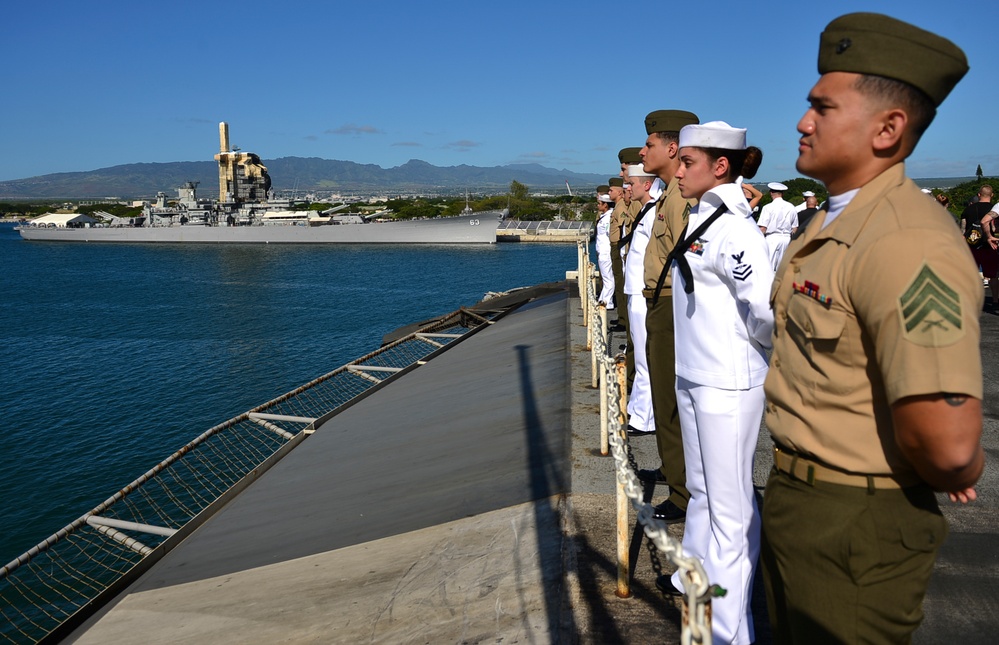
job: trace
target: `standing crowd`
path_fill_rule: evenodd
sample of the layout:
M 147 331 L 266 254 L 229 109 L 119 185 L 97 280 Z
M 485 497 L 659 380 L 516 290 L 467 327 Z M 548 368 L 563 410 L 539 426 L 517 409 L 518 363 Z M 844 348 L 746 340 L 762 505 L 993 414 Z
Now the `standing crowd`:
M 980 264 L 997 303 L 999 259 L 991 187 L 983 187 L 976 206 L 965 211 L 965 240 L 942 205 L 926 197 L 905 174 L 905 163 L 946 97 L 969 69 L 963 51 L 944 38 L 887 16 L 856 12 L 833 20 L 820 35 L 817 82 L 808 93 L 808 106 L 799 123 L 798 171 L 825 184 L 830 199 L 820 206 L 812 193 L 797 207 L 784 200 L 785 184 L 768 183 L 771 200 L 753 217 L 762 193 L 748 184 L 761 164 L 763 151 L 747 144 L 747 130 L 678 109 L 652 111 L 645 119 L 645 145 L 619 151 L 620 174 L 598 188 L 597 255 L 603 286 L 598 299 L 618 314 L 612 330 L 628 332 L 628 436 L 655 436 L 661 467 L 638 472 L 645 485 L 661 486 L 668 492 L 653 514 L 664 523 L 684 523 L 683 552 L 701 560 L 710 580 L 727 591 L 712 602 L 712 629 L 716 643 L 752 643 L 755 635 L 749 597 L 757 564 L 762 565 L 772 635 L 777 643 L 908 643 L 922 619 L 922 602 L 939 548 L 948 532 L 934 492 L 945 491 L 953 502 L 972 502 L 983 467 L 979 320 L 985 294 L 976 266 Z M 753 490 L 753 461 L 762 418 L 774 442 L 774 463 L 759 510 Z M 655 586 L 666 595 L 682 595 L 686 580 L 678 573 L 659 575 Z

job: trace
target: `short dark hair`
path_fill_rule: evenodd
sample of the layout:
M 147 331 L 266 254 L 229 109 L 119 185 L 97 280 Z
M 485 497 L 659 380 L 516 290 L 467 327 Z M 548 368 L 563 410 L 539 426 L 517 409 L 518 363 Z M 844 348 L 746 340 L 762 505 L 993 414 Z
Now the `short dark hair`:
M 900 107 L 907 113 L 911 120 L 912 127 L 911 131 L 914 135 L 913 147 L 932 122 L 936 114 L 936 108 L 931 98 L 921 90 L 905 82 L 880 76 L 861 73 L 854 85 L 859 92 L 892 107 Z
M 658 136 L 661 141 L 667 144 L 672 143 L 679 143 L 679 131 L 665 131 L 663 132 L 658 132 L 652 133 Z

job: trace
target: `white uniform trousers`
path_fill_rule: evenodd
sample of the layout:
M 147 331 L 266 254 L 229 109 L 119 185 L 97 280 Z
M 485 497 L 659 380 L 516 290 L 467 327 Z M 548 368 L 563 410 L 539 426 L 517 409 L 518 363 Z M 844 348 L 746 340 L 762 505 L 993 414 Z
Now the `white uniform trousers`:
M 769 252 L 771 265 L 775 273 L 780 263 L 782 257 L 790 241 L 790 233 L 773 233 L 766 235 L 766 240 Z
M 762 386 L 744 390 L 727 390 L 699 385 L 678 376 L 677 395 L 682 432 L 688 487 L 690 494 L 682 543 L 684 553 L 702 560 L 710 583 L 719 585 L 727 590 L 726 596 L 712 600 L 712 628 L 715 643 L 752 643 L 755 637 L 750 605 L 751 587 L 760 549 L 760 518 L 753 490 L 753 462 L 765 399 Z M 679 570 L 671 576 L 675 587 L 684 589 Z
M 628 403 L 629 425 L 642 432 L 655 432 L 655 424 L 652 406 L 652 397 L 647 356 L 647 330 L 645 324 L 647 313 L 647 300 L 642 294 L 628 296 L 628 320 L 633 322 L 628 327 L 634 349 L 635 374 Z
M 602 288 L 598 300 L 606 305 L 608 310 L 613 310 L 615 305 L 613 297 L 614 293 L 615 283 L 610 253 L 598 256 L 598 263 L 602 284 Z

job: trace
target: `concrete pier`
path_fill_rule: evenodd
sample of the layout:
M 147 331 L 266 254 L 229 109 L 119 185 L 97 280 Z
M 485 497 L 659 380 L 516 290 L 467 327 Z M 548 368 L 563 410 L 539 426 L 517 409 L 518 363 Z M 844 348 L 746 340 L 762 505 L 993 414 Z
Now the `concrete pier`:
M 642 545 L 630 599 L 615 597 L 614 460 L 599 455 L 599 403 L 592 387 L 579 304 L 574 289 L 532 302 L 330 420 L 67 640 L 80 643 L 617 643 L 678 642 L 680 613 L 674 600 L 664 598 L 653 588 L 658 560 Z M 942 501 L 951 526 L 925 605 L 926 619 L 914 642 L 991 643 L 999 626 L 993 607 L 999 581 L 999 508 L 994 461 L 999 444 L 999 316 L 982 315 L 985 380 L 985 444 L 989 459 L 977 502 L 964 508 Z M 640 467 L 656 467 L 655 438 L 641 437 L 630 442 Z M 770 643 L 764 599 L 758 585 L 753 599 L 758 643 Z M 770 440 L 762 431 L 754 480 L 762 487 L 770 464 Z M 616 349 L 624 338 L 615 333 L 611 346 Z M 683 525 L 670 528 L 679 537 Z

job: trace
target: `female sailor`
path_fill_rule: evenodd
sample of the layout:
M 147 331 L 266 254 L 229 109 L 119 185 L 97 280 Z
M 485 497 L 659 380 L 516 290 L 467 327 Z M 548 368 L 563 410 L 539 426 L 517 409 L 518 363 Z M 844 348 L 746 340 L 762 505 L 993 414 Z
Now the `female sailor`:
M 725 596 L 712 601 L 713 633 L 717 643 L 750 643 L 755 639 L 750 606 L 750 591 L 759 551 L 760 521 L 753 490 L 753 460 L 764 404 L 763 384 L 768 368 L 766 350 L 770 345 L 774 321 L 768 301 L 773 275 L 766 242 L 754 220 L 740 184 L 743 177 L 753 178 L 763 157 L 761 150 L 746 147 L 746 131 L 718 121 L 683 127 L 679 136 L 681 168 L 676 172 L 682 197 L 700 200 L 690 214 L 688 225 L 673 253 L 673 298 L 676 344 L 677 394 L 690 496 L 682 545 L 685 553 L 702 559 L 710 582 L 728 590 Z M 679 572 L 657 579 L 657 586 L 666 593 L 678 594 L 684 582 Z

